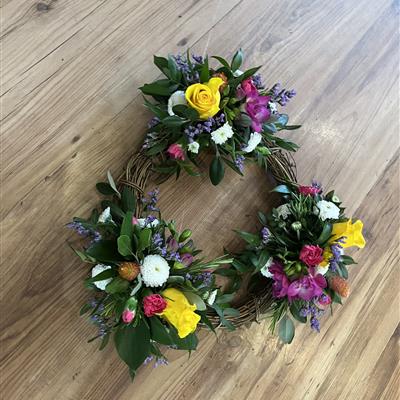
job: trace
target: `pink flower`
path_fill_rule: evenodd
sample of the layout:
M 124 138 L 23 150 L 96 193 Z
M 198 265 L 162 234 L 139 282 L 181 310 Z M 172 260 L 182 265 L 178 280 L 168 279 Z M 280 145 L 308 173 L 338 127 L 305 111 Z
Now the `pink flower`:
M 167 305 L 166 301 L 161 295 L 157 294 L 153 294 L 151 295 L 145 296 L 143 299 L 143 304 L 144 312 L 147 317 L 150 317 L 156 314 L 163 312 Z
M 304 245 L 300 252 L 299 259 L 305 263 L 308 267 L 312 267 L 316 266 L 322 262 L 323 260 L 323 250 L 321 247 L 314 245 Z
M 305 195 L 310 195 L 314 196 L 319 193 L 321 189 L 317 187 L 311 186 L 299 186 L 298 190 L 300 194 Z
M 326 294 L 322 294 L 316 301 L 316 303 L 318 307 L 323 309 L 327 307 L 332 301 L 330 296 Z
M 245 97 L 257 97 L 258 95 L 258 91 L 253 82 L 251 78 L 248 78 L 243 81 L 242 81 L 241 85 L 237 90 L 237 96 L 240 100 L 241 99 Z
M 132 225 L 138 225 L 139 223 L 138 219 L 134 216 L 132 218 Z
M 128 324 L 132 322 L 135 316 L 135 311 L 132 311 L 128 309 L 125 309 L 122 314 L 122 319 L 124 323 Z
M 321 296 L 323 294 L 323 290 L 327 285 L 325 278 L 322 275 L 318 274 L 314 276 L 310 275 L 301 278 L 292 282 L 287 290 L 287 294 L 290 302 L 295 299 L 300 299 L 308 301 L 315 297 Z
M 181 257 L 182 264 L 183 264 L 187 267 L 191 265 L 193 261 L 193 255 L 192 255 L 189 253 L 184 253 Z
M 273 286 L 273 296 L 276 298 L 281 298 L 287 295 L 288 288 L 290 283 L 283 269 L 283 265 L 278 261 L 274 260 L 272 265 L 269 267 L 269 271 L 273 276 L 274 283 Z
M 180 144 L 174 143 L 175 144 L 171 144 L 167 150 L 167 152 L 171 158 L 184 161 L 185 157 L 184 156 L 184 152 L 182 147 Z
M 261 96 L 257 95 L 257 96 L 247 98 L 245 108 L 247 114 L 248 114 L 252 121 L 251 125 L 252 129 L 256 132 L 262 132 L 262 124 L 268 120 L 271 114 L 270 110 L 267 106 L 269 101 L 270 101 L 270 97 L 266 96 Z

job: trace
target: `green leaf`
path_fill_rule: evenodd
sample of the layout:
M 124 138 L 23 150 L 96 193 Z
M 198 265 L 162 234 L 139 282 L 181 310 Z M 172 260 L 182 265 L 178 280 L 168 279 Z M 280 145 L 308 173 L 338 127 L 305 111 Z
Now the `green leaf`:
M 275 144 L 284 149 L 285 150 L 292 151 L 296 151 L 299 147 L 296 143 L 289 141 L 283 139 L 275 136 L 274 138 Z
M 261 241 L 261 239 L 259 235 L 252 234 L 247 232 L 236 230 L 234 231 L 243 239 L 248 243 L 255 246 L 259 245 Z
M 117 240 L 118 246 L 118 251 L 123 257 L 128 256 L 133 254 L 131 243 L 131 239 L 129 236 L 125 235 L 120 235 Z
M 168 280 L 167 278 L 167 283 L 174 284 L 183 284 L 185 280 L 186 279 L 182 276 L 169 276 Z
M 107 269 L 102 272 L 91 278 L 86 279 L 86 283 L 92 283 L 108 279 L 116 276 L 116 271 L 112 269 Z
M 319 244 L 324 244 L 331 236 L 332 231 L 333 227 L 331 223 L 327 222 L 325 222 L 321 233 L 316 243 Z
M 211 163 L 209 173 L 212 184 L 216 186 L 217 185 L 221 182 L 224 176 L 224 172 L 225 172 L 223 163 L 220 157 L 215 157 Z
M 145 98 L 144 99 L 144 103 L 145 107 L 149 109 L 152 113 L 160 119 L 162 119 L 169 115 L 168 114 L 168 113 L 157 105 L 154 104 L 149 101 Z
M 223 58 L 218 56 L 213 56 L 210 58 L 213 58 L 217 60 L 225 67 L 230 70 L 230 66 L 228 62 Z
M 177 82 L 180 80 L 181 74 L 179 70 L 178 70 L 175 62 L 172 56 L 168 56 L 168 62 L 169 78 L 174 81 Z
M 286 126 L 287 123 L 289 119 L 288 115 L 284 114 L 280 114 L 278 118 L 274 123 L 277 127 L 281 129 Z
M 92 306 L 89 304 L 84 304 L 81 308 L 79 312 L 80 317 L 81 316 L 85 314 L 92 309 Z
M 337 303 L 342 305 L 342 300 L 341 298 L 336 292 L 332 291 L 331 298 L 333 303 Z
M 171 92 L 169 85 L 169 81 L 167 80 L 159 80 L 161 81 L 156 81 L 150 84 L 145 84 L 141 87 L 139 88 L 144 94 L 154 96 L 170 96 Z
M 143 250 L 150 246 L 151 236 L 152 236 L 152 232 L 151 228 L 145 228 L 141 230 L 139 234 L 139 249 L 142 250 Z
M 159 68 L 162 73 L 164 73 L 164 69 L 168 68 L 168 61 L 166 58 L 162 57 L 161 57 L 154 55 L 153 57 L 153 61 L 155 65 Z
M 198 344 L 198 340 L 196 335 L 195 334 L 195 333 L 190 334 L 184 338 L 180 338 L 175 328 L 171 326 L 170 329 L 170 335 L 174 343 L 177 347 L 178 349 L 183 350 L 187 350 L 189 351 L 196 350 Z
M 290 194 L 291 192 L 290 188 L 288 186 L 284 185 L 278 185 L 272 190 L 270 191 L 273 192 L 284 194 Z
M 167 148 L 168 144 L 168 142 L 166 141 L 162 141 L 158 143 L 151 147 L 146 151 L 146 155 L 151 156 L 155 155 L 162 152 Z
M 107 176 L 109 184 L 115 192 L 117 194 L 120 196 L 120 194 L 117 188 L 114 180 L 112 176 L 110 171 L 108 169 L 107 174 Z
M 166 126 L 169 127 L 174 128 L 179 127 L 185 123 L 187 121 L 178 116 L 169 116 L 161 120 L 161 123 Z
M 185 296 L 192 305 L 195 305 L 197 310 L 201 311 L 205 311 L 207 307 L 202 298 L 196 294 L 192 292 L 183 292 Z
M 116 217 L 123 219 L 125 215 L 124 211 L 118 206 L 116 204 L 109 200 L 103 200 L 101 203 L 102 208 L 104 209 L 108 207 L 110 207 L 110 210 L 113 218 Z
M 341 262 L 346 265 L 357 264 L 352 257 L 345 255 L 341 255 Z
M 242 64 L 243 60 L 243 53 L 241 49 L 239 49 L 235 54 L 232 61 L 231 66 L 232 71 L 234 71 L 234 72 L 238 70 Z
M 144 361 L 150 354 L 150 331 L 144 320 L 141 320 L 137 326 L 129 325 L 123 325 L 119 326 L 114 336 L 115 345 L 120 358 L 128 365 L 131 370 L 135 371 Z
M 173 107 L 173 112 L 177 115 L 183 118 L 192 120 L 193 121 L 199 119 L 199 114 L 196 110 L 192 108 L 182 104 L 178 104 Z
M 71 247 L 73 251 L 74 251 L 76 255 L 78 255 L 80 259 L 84 262 L 93 263 L 96 261 L 93 257 L 89 256 L 83 252 L 73 248 L 74 247 Z
M 136 197 L 133 188 L 126 186 L 124 186 L 122 190 L 121 201 L 123 210 L 126 212 L 128 211 L 135 212 L 136 208 Z
M 106 292 L 112 294 L 119 293 L 123 292 L 127 290 L 129 286 L 129 281 L 126 280 L 118 276 L 117 276 L 109 283 L 107 285 L 105 289 Z
M 212 323 L 207 316 L 205 312 L 198 312 L 198 313 L 201 317 L 201 322 L 203 322 L 211 331 L 215 333 L 215 328 Z
M 101 194 L 106 195 L 113 195 L 117 193 L 115 191 L 108 183 L 104 182 L 100 182 L 96 184 L 96 188 Z
M 116 245 L 115 240 L 101 240 L 94 243 L 86 250 L 86 254 L 94 258 L 96 261 L 108 263 L 109 262 L 115 262 L 120 259 L 120 256 Z
M 130 239 L 132 236 L 133 228 L 132 223 L 132 219 L 133 215 L 132 211 L 128 211 L 125 215 L 124 219 L 123 219 L 120 232 L 120 236 L 128 236 Z
M 301 306 L 298 302 L 294 301 L 290 306 L 289 309 L 293 317 L 297 320 L 302 323 L 306 323 L 307 322 L 307 318 L 303 316 L 300 315 Z
M 200 71 L 200 81 L 201 83 L 205 83 L 209 81 L 210 77 L 209 66 L 208 61 L 208 57 L 206 57 Z
M 175 344 L 170 334 L 169 328 L 164 325 L 157 316 L 154 316 L 148 319 L 150 323 L 151 338 L 157 342 L 164 345 L 171 345 Z
M 223 312 L 225 316 L 236 317 L 240 316 L 240 311 L 236 309 L 232 308 L 225 308 L 223 311 Z
M 284 315 L 279 324 L 279 336 L 282 341 L 283 342 L 287 344 L 291 343 L 294 337 L 295 329 L 293 321 L 286 315 Z
M 258 262 L 258 266 L 256 270 L 257 272 L 261 270 L 265 265 L 270 257 L 270 256 L 269 252 L 265 249 L 264 249 L 260 252 Z
M 233 293 L 227 293 L 229 294 L 224 294 L 220 296 L 218 296 L 215 302 L 217 304 L 224 304 L 232 302 L 235 296 L 235 294 Z
M 103 336 L 99 349 L 99 351 L 103 350 L 105 348 L 109 341 L 110 335 L 111 334 L 107 334 Z

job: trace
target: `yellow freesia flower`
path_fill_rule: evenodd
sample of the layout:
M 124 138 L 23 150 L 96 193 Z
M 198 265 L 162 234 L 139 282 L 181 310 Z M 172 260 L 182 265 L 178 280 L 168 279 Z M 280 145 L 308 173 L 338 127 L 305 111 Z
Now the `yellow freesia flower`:
M 326 267 L 329 265 L 329 261 L 332 257 L 333 255 L 330 246 L 326 246 L 323 253 L 323 261 L 318 265 L 322 267 Z
M 332 232 L 333 236 L 330 240 L 331 243 L 336 241 L 342 237 L 345 238 L 343 243 L 341 243 L 342 247 L 345 248 L 349 247 L 356 246 L 360 248 L 364 248 L 365 244 L 365 240 L 362 234 L 363 225 L 362 221 L 358 220 L 353 224 L 351 218 L 345 222 L 337 223 L 333 224 Z
M 224 84 L 224 82 L 220 77 L 215 77 L 210 79 L 207 83 L 198 83 L 190 85 L 186 90 L 185 95 L 188 105 L 198 111 L 200 118 L 205 120 L 213 116 L 219 112 L 220 94 L 219 90 L 220 86 Z
M 164 318 L 177 329 L 179 338 L 184 338 L 195 331 L 198 323 L 200 321 L 201 317 L 193 311 L 196 311 L 196 306 L 190 304 L 184 294 L 180 291 L 174 288 L 169 288 L 162 292 L 162 294 L 167 303 L 167 306 L 163 312 L 159 315 Z

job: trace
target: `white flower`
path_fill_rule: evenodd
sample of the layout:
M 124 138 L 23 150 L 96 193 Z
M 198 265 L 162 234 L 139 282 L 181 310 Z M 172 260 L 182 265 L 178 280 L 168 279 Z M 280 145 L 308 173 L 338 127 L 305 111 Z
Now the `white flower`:
M 198 154 L 199 148 L 199 143 L 194 141 L 194 142 L 189 143 L 188 146 L 188 151 L 192 152 L 193 153 Z
M 329 264 L 325 266 L 318 265 L 316 269 L 316 273 L 318 274 L 325 275 L 329 268 Z
M 231 126 L 230 126 L 228 122 L 227 121 L 224 125 L 211 133 L 211 137 L 213 141 L 217 144 L 221 144 L 225 143 L 228 139 L 232 137 L 234 133 Z
M 264 266 L 261 268 L 260 273 L 264 276 L 268 278 L 272 278 L 273 276 L 273 275 L 269 270 L 269 269 L 273 263 L 273 259 L 274 258 L 270 257 Z
M 168 114 L 172 116 L 176 114 L 173 111 L 173 107 L 177 105 L 187 105 L 187 102 L 185 96 L 185 92 L 180 90 L 175 92 L 170 96 L 170 97 L 168 101 Z
M 91 276 L 94 277 L 106 270 L 111 269 L 111 266 L 109 266 L 101 264 L 97 264 L 92 270 L 91 272 Z M 104 291 L 106 287 L 112 280 L 113 279 L 109 278 L 107 279 L 94 282 L 93 283 L 97 288 Z
M 140 218 L 136 220 L 140 228 L 143 228 L 147 226 L 150 227 L 157 227 L 159 224 L 159 220 L 157 219 L 155 219 L 149 223 L 147 221 L 146 223 L 146 218 Z
M 210 306 L 214 304 L 217 294 L 218 290 L 217 289 L 213 291 L 212 291 L 208 297 L 207 300 L 207 302 Z
M 143 263 L 141 267 L 141 272 L 144 283 L 148 286 L 153 287 L 162 286 L 167 280 L 169 276 L 169 272 L 170 268 L 167 261 L 162 257 L 158 255 L 149 255 L 144 258 Z
M 110 207 L 107 207 L 100 215 L 98 219 L 98 223 L 104 223 L 108 222 L 112 220 L 110 209 Z
M 233 75 L 235 76 L 233 77 L 238 77 L 242 75 L 243 73 L 244 72 L 238 69 L 235 71 L 234 71 Z
M 275 209 L 278 213 L 278 217 L 282 217 L 280 218 L 285 219 L 291 214 L 288 204 L 284 204 Z
M 254 133 L 251 133 L 249 140 L 246 147 L 242 149 L 244 152 L 249 153 L 253 151 L 261 141 L 262 140 L 262 136 L 261 134 L 257 132 L 252 132 Z
M 269 103 L 268 101 L 268 106 L 272 114 L 276 114 L 277 112 L 277 106 L 275 102 L 270 101 Z
M 321 200 L 316 204 L 316 208 L 314 209 L 314 213 L 319 216 L 322 221 L 324 221 L 327 219 L 339 219 L 340 209 L 333 203 L 325 200 Z

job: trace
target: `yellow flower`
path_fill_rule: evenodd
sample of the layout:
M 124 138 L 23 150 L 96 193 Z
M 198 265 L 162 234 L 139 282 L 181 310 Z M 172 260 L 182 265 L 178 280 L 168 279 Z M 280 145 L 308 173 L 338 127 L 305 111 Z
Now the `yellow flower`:
M 323 254 L 323 261 L 318 266 L 325 267 L 329 265 L 329 261 L 332 257 L 333 255 L 330 246 L 326 247 L 325 248 Z
M 330 240 L 330 242 L 334 242 L 341 238 L 341 237 L 345 237 L 344 242 L 340 244 L 345 248 L 349 247 L 356 246 L 360 248 L 364 248 L 365 244 L 365 240 L 362 234 L 363 222 L 358 219 L 353 225 L 351 219 L 345 222 L 337 223 L 333 224 L 332 234 L 334 235 Z
M 194 312 L 196 310 L 196 306 L 190 304 L 184 294 L 178 290 L 173 288 L 170 288 L 161 293 L 167 302 L 167 306 L 165 309 L 160 315 L 164 318 L 177 329 L 179 338 L 183 338 L 195 331 L 198 323 L 201 319 L 199 315 Z
M 214 116 L 220 110 L 219 106 L 220 100 L 220 94 L 219 90 L 220 86 L 224 84 L 224 80 L 219 77 L 214 77 L 209 80 L 209 82 L 201 84 L 202 83 L 191 84 L 186 90 L 185 95 L 188 105 L 198 111 L 200 118 L 205 120 L 209 118 Z

